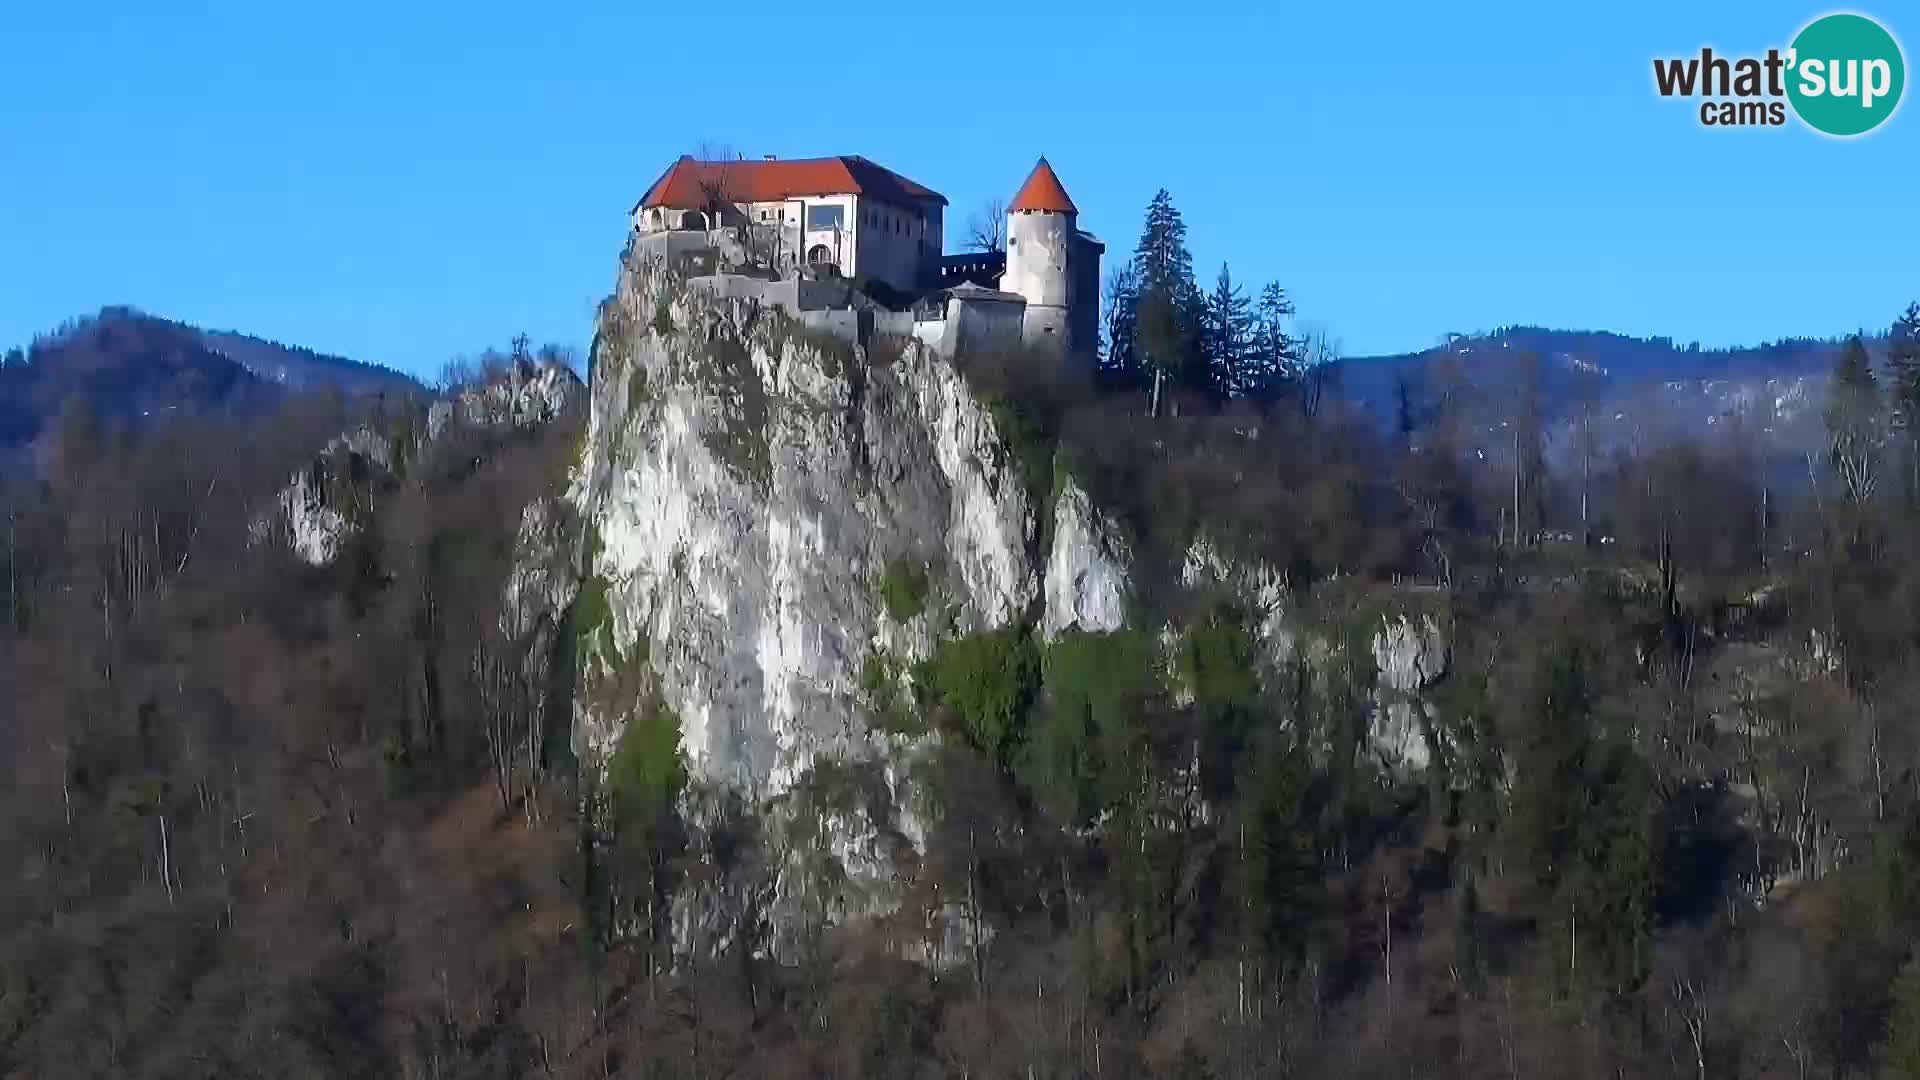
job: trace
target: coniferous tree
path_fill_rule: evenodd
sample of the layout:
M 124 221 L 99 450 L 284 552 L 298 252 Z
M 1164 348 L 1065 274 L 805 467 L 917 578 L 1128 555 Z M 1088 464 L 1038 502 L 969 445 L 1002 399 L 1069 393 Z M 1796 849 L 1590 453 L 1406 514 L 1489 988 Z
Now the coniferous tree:
M 1841 495 L 1847 503 L 1857 505 L 1869 501 L 1877 485 L 1883 440 L 1884 411 L 1879 387 L 1863 342 L 1856 334 L 1845 346 L 1833 372 L 1825 416 L 1828 435 L 1828 460 L 1839 484 Z
M 1262 289 L 1254 305 L 1251 350 L 1252 360 L 1249 366 L 1249 395 L 1265 399 L 1276 397 L 1299 376 L 1303 354 L 1302 342 L 1289 333 L 1289 322 L 1295 313 L 1295 307 L 1285 290 L 1276 282 L 1269 282 Z
M 1151 370 L 1154 385 L 1153 408 L 1157 412 L 1162 385 L 1168 380 L 1191 385 L 1205 380 L 1204 366 L 1194 363 L 1203 302 L 1194 280 L 1191 256 L 1186 245 L 1186 227 L 1168 192 L 1161 188 L 1152 200 L 1134 258 L 1137 298 L 1135 339 L 1144 365 Z
M 1910 505 L 1920 506 L 1920 301 L 1909 305 L 1893 325 L 1889 338 L 1888 364 L 1892 383 L 1891 391 L 1897 422 L 1906 433 L 1908 446 L 1908 499 Z
M 1214 393 L 1223 398 L 1246 397 L 1255 382 L 1251 368 L 1252 354 L 1252 308 L 1246 293 L 1233 283 L 1228 265 L 1223 262 L 1214 291 L 1207 298 L 1205 329 L 1205 351 Z

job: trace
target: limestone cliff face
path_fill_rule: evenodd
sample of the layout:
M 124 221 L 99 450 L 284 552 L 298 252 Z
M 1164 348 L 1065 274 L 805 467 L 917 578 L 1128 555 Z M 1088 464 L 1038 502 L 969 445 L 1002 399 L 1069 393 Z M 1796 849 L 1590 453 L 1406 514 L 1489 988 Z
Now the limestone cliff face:
M 682 287 L 661 271 L 634 265 L 604 309 L 595 350 L 589 433 L 573 496 L 592 530 L 590 574 L 605 582 L 615 646 L 622 656 L 645 655 L 681 725 L 682 747 L 692 774 L 762 800 L 781 795 L 819 758 L 862 759 L 884 749 L 862 712 L 861 671 L 877 649 L 903 661 L 924 658 L 935 634 L 996 628 L 1023 618 L 1040 597 L 1037 518 L 987 410 L 977 404 L 952 366 L 911 343 L 882 361 L 835 339 L 807 334 L 780 312 Z M 889 573 L 923 574 L 927 592 L 917 611 L 887 611 L 880 594 Z M 589 707 L 581 728 L 587 747 L 605 754 L 621 735 L 622 717 L 598 715 Z
M 697 849 L 702 832 L 740 803 L 763 815 L 772 871 L 751 884 L 695 883 L 674 898 L 674 936 L 682 949 L 710 949 L 741 934 L 765 934 L 776 950 L 790 920 L 832 921 L 896 911 L 905 893 L 900 868 L 926 845 L 911 774 L 930 737 L 888 734 L 877 721 L 874 671 L 899 689 L 942 639 L 1021 623 L 1049 642 L 1068 630 L 1117 631 L 1134 619 L 1133 556 L 1123 532 L 1070 476 L 1057 476 L 1052 493 L 1032 493 L 990 410 L 974 398 L 954 364 L 914 341 L 860 347 L 806 330 L 782 312 L 694 286 L 631 253 L 599 318 L 593 354 L 588 433 L 566 498 L 584 526 L 581 601 L 592 630 L 583 640 L 575 742 L 585 761 L 607 761 L 645 709 L 663 709 L 674 718 L 690 782 L 682 807 Z M 1251 615 L 1269 674 L 1279 676 L 1303 646 L 1283 575 L 1271 567 L 1236 563 L 1203 538 L 1187 553 L 1184 584 L 1228 590 Z M 1392 688 L 1424 689 L 1440 644 L 1382 620 L 1374 653 Z M 1380 698 L 1382 756 L 1423 761 L 1393 709 L 1406 702 Z M 936 914 L 926 929 L 925 959 L 956 956 L 971 932 Z M 860 796 L 835 804 L 812 779 L 827 765 L 860 784 Z M 529 596 L 552 590 L 562 575 L 525 579 Z M 756 930 L 743 897 L 756 893 L 765 924 Z M 1406 660 L 1409 640 L 1427 651 Z
M 1377 674 L 1371 739 L 1381 764 L 1390 774 L 1407 775 L 1423 772 L 1430 763 L 1429 738 L 1435 738 L 1437 711 L 1424 697 L 1448 674 L 1451 658 L 1447 637 L 1438 621 L 1430 615 L 1411 616 L 1403 613 L 1384 616 L 1371 644 Z
M 1368 683 L 1362 689 L 1370 703 L 1365 751 L 1385 776 L 1404 781 L 1414 779 L 1432 764 L 1431 745 L 1442 738 L 1439 714 L 1428 697 L 1450 672 L 1451 650 L 1446 624 L 1409 597 L 1398 601 L 1375 602 L 1362 611 L 1322 612 L 1341 628 L 1337 631 L 1301 618 L 1283 575 L 1271 565 L 1234 560 L 1203 535 L 1188 548 L 1182 570 L 1182 584 L 1191 589 L 1222 589 L 1247 611 L 1265 680 L 1288 679 L 1285 668 L 1303 655 L 1316 679 L 1348 678 L 1357 673 Z M 1341 655 L 1352 650 L 1365 655 Z
M 677 893 L 672 918 L 677 949 L 707 951 L 743 934 L 762 935 L 777 952 L 798 925 L 891 913 L 901 905 L 900 857 L 924 848 L 925 832 L 907 777 L 928 739 L 885 734 L 874 723 L 873 670 L 898 686 L 941 638 L 1044 618 L 1102 626 L 1118 624 L 1109 594 L 1117 577 L 1077 551 L 1090 584 L 1056 593 L 1044 580 L 1037 509 L 989 411 L 976 401 L 952 365 L 916 342 L 864 349 L 805 330 L 781 312 L 688 286 L 655 264 L 627 263 L 601 315 L 595 341 L 588 434 L 568 498 L 587 527 L 584 595 L 603 599 L 607 634 L 585 644 L 575 740 L 585 760 L 607 761 L 642 708 L 664 707 L 675 718 L 690 784 L 682 806 L 696 849 L 736 796 L 762 815 L 771 868 L 756 881 L 695 885 Z M 924 926 L 922 957 L 936 963 L 960 954 L 967 932 L 939 911 Z M 834 800 L 809 780 L 828 765 L 861 785 L 857 798 Z M 756 929 L 740 898 L 759 893 L 767 924 Z M 650 706 L 607 688 L 644 682 Z
M 1071 476 L 1063 477 L 1054 503 L 1052 537 L 1044 573 L 1045 607 L 1041 628 L 1043 639 L 1050 641 L 1071 627 L 1090 632 L 1117 631 L 1126 623 L 1131 557 L 1123 538 Z

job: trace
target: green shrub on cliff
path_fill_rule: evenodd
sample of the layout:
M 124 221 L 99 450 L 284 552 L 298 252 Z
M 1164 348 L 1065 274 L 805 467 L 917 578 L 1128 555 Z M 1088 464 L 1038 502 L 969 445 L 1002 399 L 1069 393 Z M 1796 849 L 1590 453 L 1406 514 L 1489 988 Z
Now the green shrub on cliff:
M 897 622 L 905 622 L 924 612 L 929 592 L 929 576 L 925 566 L 901 559 L 890 564 L 880 580 L 878 590 L 883 605 L 890 618 Z
M 1010 627 L 945 641 L 918 670 L 916 682 L 925 688 L 929 704 L 941 711 L 941 721 L 980 750 L 1007 763 L 1023 737 L 1027 714 L 1039 686 L 1039 657 L 1026 628 Z
M 645 821 L 669 812 L 688 778 L 681 755 L 681 723 L 676 713 L 664 703 L 656 700 L 627 719 L 627 725 L 607 766 L 607 789 L 618 817 L 624 821 Z
M 1041 802 L 1067 821 L 1081 824 L 1094 818 L 1110 797 L 1109 788 L 1125 787 L 1123 747 L 1165 696 L 1165 681 L 1156 643 L 1151 635 L 1138 629 L 1093 634 L 1075 629 L 1063 634 L 1045 650 L 1043 662 L 1044 686 L 1018 765 L 1018 775 Z

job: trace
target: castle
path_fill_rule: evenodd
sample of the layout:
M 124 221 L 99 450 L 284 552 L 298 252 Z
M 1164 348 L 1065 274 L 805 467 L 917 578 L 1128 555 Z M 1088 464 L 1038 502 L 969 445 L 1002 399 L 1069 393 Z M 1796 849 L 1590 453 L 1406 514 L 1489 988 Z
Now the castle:
M 1006 209 L 1005 251 L 945 253 L 945 196 L 860 156 L 714 161 L 682 156 L 651 186 L 630 211 L 636 249 L 702 268 L 694 280 L 725 295 L 750 296 L 784 308 L 811 325 L 859 338 L 873 328 L 913 336 L 949 353 L 1020 342 L 1088 363 L 1097 349 L 1102 242 L 1078 226 L 1078 210 L 1046 158 L 1040 158 Z M 829 286 L 852 281 L 867 300 L 862 320 L 848 289 Z

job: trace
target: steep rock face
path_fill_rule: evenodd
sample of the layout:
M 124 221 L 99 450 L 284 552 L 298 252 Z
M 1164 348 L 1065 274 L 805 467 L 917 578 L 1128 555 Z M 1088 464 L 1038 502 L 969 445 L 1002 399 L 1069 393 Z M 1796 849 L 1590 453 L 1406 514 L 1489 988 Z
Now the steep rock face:
M 1392 614 L 1384 616 L 1371 644 L 1377 674 L 1370 737 L 1382 766 L 1392 775 L 1406 776 L 1426 770 L 1430 761 L 1428 735 L 1436 715 L 1432 706 L 1422 696 L 1446 676 L 1451 659 L 1447 639 L 1441 627 L 1431 615 Z
M 1319 680 L 1337 677 L 1354 666 L 1341 650 L 1362 650 L 1360 668 L 1373 682 L 1362 690 L 1371 698 L 1366 749 L 1386 775 L 1409 781 L 1431 765 L 1430 737 L 1437 737 L 1437 713 L 1427 694 L 1448 675 L 1451 653 L 1445 626 L 1430 613 L 1405 611 L 1404 598 L 1377 611 L 1371 607 L 1342 633 L 1301 624 L 1283 574 L 1268 564 L 1232 559 L 1204 535 L 1187 548 L 1181 582 L 1189 589 L 1221 589 L 1246 609 L 1266 682 L 1271 688 L 1276 678 L 1288 678 L 1284 669 L 1302 655 Z M 1333 612 L 1338 619 L 1354 619 L 1354 612 Z
M 597 323 L 588 431 L 567 498 L 587 530 L 580 607 L 593 603 L 574 732 L 583 761 L 608 761 L 645 713 L 671 715 L 689 779 L 679 807 L 696 858 L 743 808 L 759 817 L 762 861 L 741 880 L 709 873 L 675 893 L 670 920 L 677 950 L 706 953 L 747 937 L 778 953 L 806 927 L 899 914 L 910 885 L 901 872 L 924 850 L 930 827 L 911 777 L 936 737 L 888 732 L 876 691 L 910 690 L 914 664 L 953 636 L 1023 624 L 1049 642 L 1068 630 L 1114 632 L 1133 618 L 1133 555 L 1120 530 L 1070 476 L 1059 475 L 1049 505 L 1038 507 L 988 408 L 975 399 L 955 364 L 913 341 L 870 351 L 809 331 L 780 311 L 696 287 L 631 252 Z M 1436 623 L 1367 616 L 1358 632 L 1335 636 L 1304 625 L 1281 570 L 1236 560 L 1203 535 L 1188 548 L 1178 576 L 1187 589 L 1221 591 L 1246 615 L 1268 685 L 1282 687 L 1297 656 L 1330 670 L 1335 649 L 1348 649 L 1375 705 L 1369 749 L 1388 771 L 1405 775 L 1427 764 L 1421 697 L 1445 671 L 1445 636 Z M 950 962 L 992 927 L 967 926 L 937 904 L 917 911 L 915 954 L 932 963 Z M 564 575 L 516 577 L 517 587 L 561 603 L 571 584 Z M 1169 655 L 1180 646 L 1180 629 L 1161 634 Z M 1037 513 L 1050 517 L 1043 545 Z
M 524 506 L 517 533 L 511 569 L 503 586 L 500 612 L 501 630 L 509 639 L 518 640 L 543 621 L 554 624 L 577 595 L 578 585 L 572 542 L 576 530 L 570 508 L 550 498 L 540 498 Z
M 297 472 L 281 492 L 273 512 L 255 519 L 251 531 L 254 542 L 266 542 L 278 533 L 298 558 L 314 567 L 332 562 L 359 524 L 349 488 L 363 483 L 374 470 L 384 472 L 390 469 L 393 449 L 390 439 L 364 426 L 331 439 L 309 466 Z
M 710 877 L 675 894 L 671 919 L 676 950 L 706 953 L 744 936 L 780 953 L 809 927 L 898 912 L 904 895 L 899 860 L 924 847 L 926 830 L 908 779 L 933 737 L 889 734 L 875 726 L 872 671 L 903 691 L 911 662 L 929 657 L 938 639 L 1032 619 L 1043 597 L 1036 511 L 989 411 L 978 403 L 951 364 L 919 345 L 868 352 L 803 329 L 781 312 L 688 287 L 657 265 L 626 263 L 596 333 L 588 433 L 568 497 L 586 524 L 587 594 L 603 599 L 607 638 L 585 646 L 575 743 L 586 760 L 607 761 L 631 729 L 637 707 L 671 714 L 690 781 L 680 807 L 695 852 L 744 804 L 760 817 L 764 861 L 742 881 Z M 940 964 L 962 955 L 965 943 L 950 912 L 931 911 L 915 932 L 917 956 Z M 628 682 L 645 686 L 639 695 L 606 692 Z
M 1053 526 L 1044 579 L 1045 606 L 1041 626 L 1043 639 L 1050 641 L 1071 627 L 1090 632 L 1110 632 L 1120 629 L 1126 621 L 1131 557 L 1116 529 L 1094 505 L 1089 497 L 1070 476 L 1063 478 L 1053 509 Z
M 589 436 L 574 495 L 596 535 L 592 572 L 605 580 L 615 643 L 621 655 L 645 655 L 681 725 L 681 745 L 692 775 L 763 801 L 784 794 L 816 759 L 863 759 L 887 749 L 862 713 L 860 677 L 870 654 L 890 648 L 918 660 L 932 641 L 925 624 L 936 619 L 961 632 L 999 627 L 1021 618 L 1039 594 L 1035 516 L 988 412 L 976 403 L 953 367 L 916 345 L 881 367 L 840 341 L 808 334 L 779 312 L 681 287 L 663 271 L 639 265 L 627 267 L 603 313 L 596 348 Z M 920 611 L 888 613 L 879 596 L 884 576 L 899 567 L 926 567 L 927 593 Z M 583 715 L 584 743 L 604 755 L 621 735 L 623 717 Z

